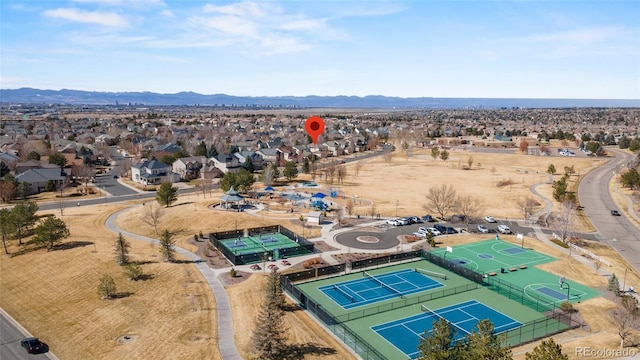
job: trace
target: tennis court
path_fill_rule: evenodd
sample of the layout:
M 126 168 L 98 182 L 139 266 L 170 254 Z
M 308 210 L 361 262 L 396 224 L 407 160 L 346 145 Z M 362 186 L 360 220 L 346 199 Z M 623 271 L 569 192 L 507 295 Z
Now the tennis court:
M 374 275 L 363 271 L 363 278 L 322 286 L 318 289 L 343 308 L 348 309 L 381 301 L 437 288 L 444 286 L 442 283 L 431 278 L 424 274 L 427 270 L 411 269 L 406 269 L 397 271 Z M 443 279 L 447 276 L 443 274 L 431 273 L 432 276 L 441 275 Z
M 422 313 L 371 327 L 371 329 L 408 357 L 413 359 L 419 356 L 418 347 L 422 336 L 426 332 L 430 333 L 434 322 L 441 318 L 451 323 L 456 331 L 455 337 L 458 341 L 474 330 L 479 320 L 488 319 L 493 323 L 495 333 L 498 334 L 522 326 L 520 322 L 476 300 L 470 300 L 434 310 L 432 310 L 421 304 Z
M 315 252 L 314 244 L 295 233 L 279 225 L 254 228 L 239 230 L 214 233 L 209 233 L 209 238 L 211 242 L 229 261 L 235 265 L 247 264 L 260 262 L 270 258 L 274 260 L 309 254 Z
M 447 249 L 442 249 L 434 250 L 433 253 L 443 256 L 448 260 L 458 263 L 475 271 L 482 273 L 500 273 L 505 269 L 510 271 L 513 269 L 523 269 L 527 267 L 550 262 L 556 260 L 555 258 L 502 240 L 488 240 L 479 242 L 451 247 L 452 252 L 447 252 Z

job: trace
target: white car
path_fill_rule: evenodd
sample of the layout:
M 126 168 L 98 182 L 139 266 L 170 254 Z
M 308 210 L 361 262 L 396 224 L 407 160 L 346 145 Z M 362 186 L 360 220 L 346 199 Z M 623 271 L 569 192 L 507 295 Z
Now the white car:
M 420 227 L 417 231 L 425 234 L 430 233 L 436 236 L 443 234 L 438 230 L 434 228 L 430 227 Z
M 478 225 L 477 228 L 480 233 L 489 233 L 489 229 L 486 226 L 482 225 Z
M 511 231 L 509 227 L 501 224 L 502 225 L 498 225 L 497 230 L 499 232 L 503 234 L 511 234 Z
M 424 239 L 427 237 L 426 233 L 424 232 L 416 231 L 418 232 L 414 232 L 413 235 L 421 238 Z
M 496 221 L 494 217 L 490 216 L 485 216 L 484 219 L 485 222 L 490 223 L 496 223 Z
M 385 222 L 389 225 L 396 226 L 400 226 L 401 224 L 398 219 L 390 219 Z

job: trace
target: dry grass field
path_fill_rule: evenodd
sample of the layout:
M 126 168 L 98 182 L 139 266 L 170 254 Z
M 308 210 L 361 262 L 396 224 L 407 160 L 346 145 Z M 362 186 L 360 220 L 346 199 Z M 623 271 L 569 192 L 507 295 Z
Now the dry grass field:
M 18 256 L 1 258 L 0 305 L 36 335 L 42 337 L 61 358 L 91 358 L 100 359 L 143 358 L 152 353 L 154 358 L 188 359 L 199 358 L 220 358 L 217 348 L 215 299 L 198 272 L 189 264 L 166 264 L 161 262 L 156 246 L 132 241 L 131 255 L 152 278 L 145 281 L 132 282 L 125 279 L 113 256 L 113 245 L 116 235 L 106 231 L 104 221 L 108 215 L 121 208 L 135 206 L 115 221 L 121 229 L 155 238 L 153 226 L 143 221 L 150 202 L 144 206 L 134 203 L 97 207 L 68 208 L 62 218 L 70 226 L 72 236 L 64 241 L 66 248 L 48 253 L 44 250 L 30 251 Z M 445 183 L 454 184 L 459 194 L 469 194 L 482 200 L 485 214 L 501 218 L 523 218 L 516 208 L 517 199 L 529 196 L 529 187 L 547 179 L 546 169 L 552 162 L 561 174 L 565 166 L 574 165 L 577 175 L 603 159 L 525 156 L 518 154 L 496 154 L 453 150 L 448 161 L 434 160 L 423 149 L 414 149 L 411 158 L 399 152 L 388 162 L 381 157 L 366 160 L 356 177 L 353 164 L 348 164 L 349 175 L 338 188 L 349 198 L 359 198 L 354 214 L 369 214 L 372 206 L 383 216 L 435 214 L 424 206 L 429 186 Z M 217 190 L 212 196 L 194 195 L 180 196 L 177 203 L 164 210 L 157 230 L 168 229 L 176 234 L 177 245 L 195 252 L 195 246 L 186 243 L 195 234 L 275 224 L 281 224 L 298 233 L 302 233 L 298 213 L 288 214 L 280 210 L 258 215 L 212 210 L 223 192 Z M 349 352 L 302 311 L 291 311 L 285 316 L 290 339 L 305 359 L 339 359 L 352 358 Z M 615 349 L 619 341 L 605 309 L 614 306 L 610 300 L 600 298 L 577 305 L 589 327 L 557 335 L 570 356 L 576 346 L 601 344 Z M 240 283 L 227 287 L 233 314 L 235 339 L 241 354 L 246 357 L 254 316 L 262 299 L 263 276 L 257 274 Z M 606 286 L 606 278 L 554 247 L 550 247 L 535 239 L 526 238 L 525 245 L 561 259 L 556 263 L 544 265 L 544 269 L 600 289 Z M 96 292 L 97 280 L 102 273 L 112 274 L 120 291 L 130 295 L 116 300 L 100 300 Z M 614 268 L 600 268 L 621 275 L 624 271 L 624 261 L 613 251 L 596 243 L 589 243 L 589 249 L 615 264 Z M 482 238 L 472 235 L 446 237 L 446 244 L 469 242 Z M 524 351 L 536 345 L 532 344 L 514 349 L 517 359 L 524 359 Z M 304 228 L 305 236 L 311 238 L 320 234 L 319 228 Z M 638 274 L 629 272 L 627 284 L 640 284 Z M 132 335 L 133 341 L 118 345 L 119 337 L 126 334 Z M 474 159 L 472 170 L 461 170 L 470 156 Z M 498 188 L 497 181 L 512 179 L 513 185 Z M 551 193 L 550 186 L 545 185 L 538 188 L 546 196 Z M 586 231 L 590 225 L 581 224 L 579 229 Z M 12 242 L 11 251 L 16 252 L 18 247 Z M 58 216 L 60 211 L 50 211 Z

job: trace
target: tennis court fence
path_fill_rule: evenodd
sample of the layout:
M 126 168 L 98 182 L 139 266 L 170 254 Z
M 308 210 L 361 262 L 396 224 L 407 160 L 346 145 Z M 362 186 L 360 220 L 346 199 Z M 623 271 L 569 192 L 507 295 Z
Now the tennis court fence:
M 461 293 L 477 289 L 481 285 L 474 283 L 471 283 L 451 288 L 446 288 L 442 290 L 434 292 L 430 292 L 416 297 L 407 296 L 403 299 L 373 307 L 367 307 L 361 310 L 354 311 L 341 315 L 335 316 L 334 319 L 340 322 L 345 322 L 381 313 L 395 310 L 401 308 L 430 301 L 436 299 Z
M 238 265 L 262 262 L 263 258 L 274 257 L 274 250 L 266 249 L 259 244 L 255 244 L 259 247 L 253 253 L 236 254 L 232 251 L 222 244 L 222 240 L 241 238 L 244 234 L 244 229 L 239 230 L 224 231 L 224 232 L 209 233 L 209 242 L 228 259 L 232 264 Z M 262 234 L 268 234 L 279 233 L 285 236 L 292 241 L 294 241 L 299 245 L 292 247 L 284 247 L 278 251 L 280 258 L 291 257 L 301 255 L 306 255 L 315 252 L 315 245 L 311 242 L 280 225 L 267 226 L 248 229 L 248 235 L 257 238 Z
M 424 251 L 422 253 L 422 257 L 426 260 L 434 264 L 451 271 L 455 273 L 479 284 L 483 284 L 483 274 L 472 270 L 459 263 L 448 260 L 443 256 L 432 252 Z
M 558 307 L 555 302 L 549 302 L 549 300 L 538 295 L 527 294 L 524 288 L 496 277 L 485 277 L 485 282 L 491 290 L 518 302 L 539 312 L 544 312 L 554 310 Z

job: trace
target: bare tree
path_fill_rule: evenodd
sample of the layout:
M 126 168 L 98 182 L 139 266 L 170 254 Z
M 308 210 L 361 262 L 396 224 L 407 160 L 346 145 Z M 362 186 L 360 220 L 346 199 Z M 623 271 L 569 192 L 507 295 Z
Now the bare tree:
M 620 347 L 623 349 L 625 341 L 632 333 L 637 324 L 638 314 L 637 303 L 634 298 L 628 296 L 624 296 L 617 300 L 617 306 L 611 313 L 611 318 L 619 336 L 621 338 Z
M 143 212 L 141 216 L 141 220 L 150 225 L 154 227 L 154 232 L 157 236 L 157 229 L 160 219 L 163 215 L 164 211 L 162 206 L 158 205 L 157 206 L 155 202 L 151 202 L 147 204 L 143 204 Z
M 352 216 L 354 208 L 354 204 L 352 200 L 350 199 L 346 202 L 345 209 L 350 217 Z
M 270 164 L 266 164 L 263 168 L 262 179 L 265 185 L 269 186 L 273 184 L 275 179 L 274 178 L 274 174 L 275 176 L 274 170 Z
M 469 223 L 473 218 L 477 218 L 480 214 L 483 209 L 482 201 L 477 198 L 470 195 L 460 195 L 455 202 L 456 207 L 456 211 L 464 217 L 464 221 L 467 232 L 469 229 Z
M 363 165 L 362 161 L 356 161 L 354 167 L 354 172 L 356 177 L 358 176 L 361 169 L 362 169 Z
M 377 209 L 375 204 L 376 203 L 372 201 L 371 204 L 371 206 L 369 210 L 370 215 L 372 219 L 375 217 Z
M 58 203 L 58 207 L 60 211 L 60 215 L 64 217 L 64 211 L 67 206 L 67 203 L 64 197 L 64 189 L 65 189 L 67 185 L 66 178 L 63 182 L 58 185 L 59 196 Z
M 383 157 L 384 162 L 387 163 L 391 161 L 393 157 L 393 152 L 388 152 L 384 154 Z
M 337 167 L 337 175 L 338 183 L 342 184 L 348 173 L 346 166 L 342 165 L 341 165 Z
M 563 201 L 560 208 L 560 213 L 556 213 L 553 218 L 551 222 L 555 233 L 559 236 L 563 243 L 567 243 L 567 241 L 572 234 L 572 226 L 575 218 L 573 208 L 574 210 L 574 203 L 570 201 Z
M 456 207 L 456 192 L 453 186 L 449 184 L 443 184 L 439 185 L 435 185 L 430 188 L 426 198 L 428 203 L 423 207 L 428 210 L 435 211 L 444 219 L 448 213 Z
M 337 167 L 337 162 L 333 161 L 332 161 L 325 165 L 325 172 L 326 180 L 330 183 L 328 184 L 333 184 L 337 171 L 338 165 Z
M 469 156 L 467 160 L 468 169 L 470 170 L 471 169 L 474 162 L 474 161 L 473 157 Z
M 525 197 L 527 198 L 519 197 L 516 201 L 518 208 L 522 211 L 523 217 L 525 221 L 533 214 L 536 207 L 539 206 L 539 202 L 534 198 L 531 196 Z
M 212 179 L 201 179 L 197 180 L 195 185 L 196 189 L 197 189 L 202 192 L 204 198 L 205 197 L 206 199 L 206 193 L 212 188 L 213 184 L 213 183 Z
M 94 168 L 88 164 L 84 163 L 80 165 L 72 165 L 72 171 L 76 178 L 81 180 L 85 187 L 86 190 L 88 184 L 95 174 Z

